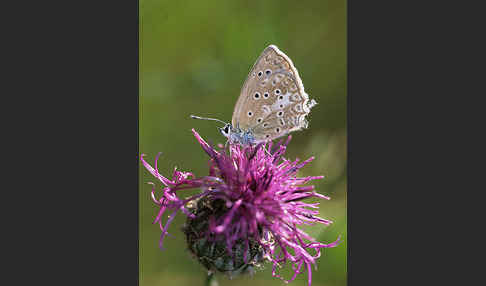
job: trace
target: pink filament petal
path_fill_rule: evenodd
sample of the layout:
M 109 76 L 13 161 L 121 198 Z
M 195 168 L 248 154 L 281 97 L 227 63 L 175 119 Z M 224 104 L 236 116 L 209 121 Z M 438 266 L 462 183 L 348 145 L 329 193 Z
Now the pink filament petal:
M 157 178 L 165 185 L 172 184 L 172 182 L 163 176 L 159 174 L 157 170 L 153 168 L 144 160 L 143 156 L 145 156 L 145 154 L 141 154 L 141 160 L 144 166 L 151 174 Z M 161 153 L 159 153 L 155 161 L 155 164 L 157 164 L 157 160 Z
M 238 209 L 242 202 L 242 199 L 239 199 L 233 206 L 231 210 L 229 212 L 224 220 L 223 224 L 215 228 L 215 232 L 218 233 L 220 233 L 224 231 L 224 230 L 231 221 L 236 210 L 237 209 Z

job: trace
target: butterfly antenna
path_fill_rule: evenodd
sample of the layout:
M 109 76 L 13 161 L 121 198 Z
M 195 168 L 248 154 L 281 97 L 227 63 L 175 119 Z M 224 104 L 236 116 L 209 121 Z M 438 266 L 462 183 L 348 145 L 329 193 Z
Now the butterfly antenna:
M 217 121 L 222 123 L 226 125 L 227 123 L 218 119 L 210 118 L 203 117 L 192 115 L 189 116 L 194 119 L 206 120 Z

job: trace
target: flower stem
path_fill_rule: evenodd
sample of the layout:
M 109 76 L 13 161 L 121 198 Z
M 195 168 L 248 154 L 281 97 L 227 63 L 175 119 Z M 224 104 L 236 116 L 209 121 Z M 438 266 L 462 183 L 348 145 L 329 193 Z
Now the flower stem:
M 207 277 L 206 280 L 205 286 L 219 286 L 219 285 L 213 272 L 209 272 Z

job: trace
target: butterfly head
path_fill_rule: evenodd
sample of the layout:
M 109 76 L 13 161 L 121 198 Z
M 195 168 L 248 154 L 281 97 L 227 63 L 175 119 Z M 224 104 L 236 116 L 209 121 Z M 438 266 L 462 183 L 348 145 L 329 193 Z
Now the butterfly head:
M 223 128 L 219 128 L 219 129 L 223 136 L 227 137 L 225 138 L 230 138 L 230 137 L 232 130 L 232 125 L 230 123 L 226 123 L 226 124 Z
M 218 128 L 223 135 L 224 136 L 229 139 L 231 139 L 231 134 L 235 132 L 232 131 L 234 131 L 232 126 L 231 123 L 227 123 L 218 119 L 212 118 L 203 117 L 192 115 L 191 114 L 191 118 L 196 119 L 206 120 L 215 121 L 219 122 L 224 124 L 224 127 L 220 128 Z

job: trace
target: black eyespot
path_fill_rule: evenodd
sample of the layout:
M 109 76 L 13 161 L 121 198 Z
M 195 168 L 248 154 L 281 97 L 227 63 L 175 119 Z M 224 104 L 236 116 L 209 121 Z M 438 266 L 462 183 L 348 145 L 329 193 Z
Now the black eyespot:
M 277 115 L 279 116 L 279 117 L 283 115 L 283 111 L 279 111 Z
M 248 117 L 249 115 L 251 117 L 253 114 L 250 110 L 248 113 Z
M 265 70 L 266 75 L 270 75 L 272 72 L 272 71 L 267 69 L 266 72 Z
M 278 134 L 280 132 L 280 128 L 276 127 L 278 128 L 275 129 Z
M 264 95 L 265 98 L 268 98 L 269 94 L 268 92 L 265 92 Z
M 260 95 L 257 91 L 254 95 L 255 99 L 261 98 L 260 97 Z
M 280 90 L 278 89 L 276 89 L 275 92 L 275 94 L 280 94 Z
M 224 129 L 224 132 L 227 133 L 229 132 L 229 128 L 227 125 Z
M 268 124 L 267 123 L 263 123 L 263 127 L 266 127 Z
M 280 104 L 280 108 L 283 108 L 285 106 L 282 104 Z
M 267 133 L 266 138 L 269 138 L 271 136 L 268 134 Z
M 279 100 L 283 100 L 283 96 L 279 96 Z
M 263 71 L 259 71 L 258 74 L 259 77 L 261 77 L 263 73 L 261 72 Z
M 262 120 L 262 118 L 258 118 L 257 121 L 259 124 Z

